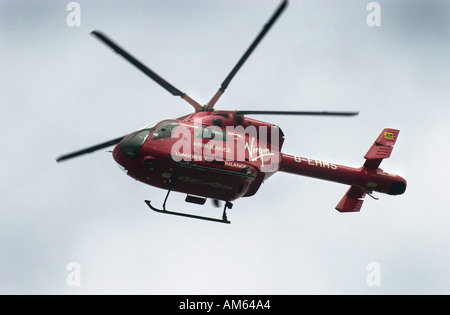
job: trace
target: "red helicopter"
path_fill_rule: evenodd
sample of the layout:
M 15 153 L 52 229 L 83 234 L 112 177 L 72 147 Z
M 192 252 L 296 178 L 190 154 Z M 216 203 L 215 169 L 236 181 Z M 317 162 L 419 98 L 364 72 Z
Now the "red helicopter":
M 173 95 L 181 97 L 195 108 L 195 112 L 176 119 L 169 119 L 150 125 L 130 134 L 59 157 L 59 162 L 115 145 L 112 155 L 115 161 L 133 178 L 143 183 L 168 190 L 161 209 L 154 207 L 149 200 L 145 200 L 146 204 L 156 212 L 230 224 L 225 211 L 232 208 L 232 201 L 242 197 L 248 197 L 256 194 L 262 183 L 278 171 L 307 176 L 349 185 L 351 186 L 336 207 L 339 212 L 359 212 L 366 194 L 372 197 L 374 191 L 391 195 L 400 195 L 406 191 L 406 180 L 399 176 L 384 172 L 379 166 L 383 159 L 389 158 L 400 131 L 393 129 L 384 129 L 364 157 L 366 160 L 362 167 L 355 168 L 287 154 L 281 152 L 284 140 L 284 135 L 279 126 L 250 118 L 245 115 L 305 115 L 328 116 L 356 116 L 359 112 L 266 111 L 244 110 L 229 111 L 215 110 L 214 106 L 238 71 L 287 6 L 288 1 L 284 0 L 279 6 L 247 50 L 223 82 L 219 89 L 206 105 L 202 105 L 169 83 L 119 46 L 101 32 L 95 30 L 91 33 Z M 221 219 L 166 210 L 166 202 L 171 191 L 187 194 L 186 202 L 204 204 L 208 197 L 218 206 L 220 201 L 225 202 Z

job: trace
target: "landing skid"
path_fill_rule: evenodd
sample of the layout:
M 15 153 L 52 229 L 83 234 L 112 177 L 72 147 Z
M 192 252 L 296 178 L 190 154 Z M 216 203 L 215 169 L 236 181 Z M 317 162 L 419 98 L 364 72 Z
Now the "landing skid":
M 149 200 L 145 200 L 145 203 L 154 211 L 159 213 L 168 214 L 186 217 L 203 220 L 217 222 L 222 223 L 229 224 L 232 222 L 227 220 L 226 211 L 227 208 L 231 208 L 232 207 L 232 203 L 228 202 L 225 203 L 222 219 L 200 216 L 184 213 L 169 211 L 165 209 L 165 204 L 163 205 L 163 209 L 159 209 L 154 207 Z
M 166 203 L 169 196 L 176 182 L 176 180 L 183 167 L 184 166 L 180 164 L 177 169 L 175 173 L 170 180 L 170 185 L 166 195 L 161 209 L 155 208 L 148 199 L 144 201 L 149 207 L 151 209 L 156 212 L 160 213 L 186 217 L 196 219 L 228 224 L 232 223 L 227 219 L 226 210 L 227 208 L 231 209 L 233 205 L 231 202 L 227 201 L 226 202 L 223 210 L 222 219 L 213 218 L 184 213 L 170 211 L 166 210 Z M 196 198 L 191 196 L 191 201 Z M 189 195 L 186 200 L 188 201 Z

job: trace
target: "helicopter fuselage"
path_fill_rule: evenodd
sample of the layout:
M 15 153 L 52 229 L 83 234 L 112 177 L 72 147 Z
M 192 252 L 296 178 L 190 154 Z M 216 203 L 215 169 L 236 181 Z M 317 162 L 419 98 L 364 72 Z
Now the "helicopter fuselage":
M 231 201 L 244 196 L 251 196 L 256 193 L 262 182 L 279 170 L 280 151 L 285 138 L 280 129 L 275 125 L 238 115 L 231 111 L 216 112 L 199 112 L 178 119 L 162 121 L 154 125 L 135 132 L 125 137 L 113 150 L 113 156 L 116 162 L 133 178 L 144 183 L 160 188 L 203 197 L 227 201 Z
M 176 119 L 163 121 L 130 134 L 117 144 L 113 151 L 114 160 L 133 178 L 141 182 L 170 191 L 175 191 L 201 197 L 221 200 L 229 202 L 239 198 L 254 195 L 264 181 L 278 171 L 322 179 L 352 186 L 353 192 L 350 196 L 349 200 L 359 200 L 367 193 L 375 191 L 392 195 L 402 194 L 406 188 L 406 181 L 400 176 L 386 173 L 378 167 L 383 158 L 388 157 L 398 135 L 398 130 L 385 129 L 366 155 L 366 162 L 360 169 L 314 159 L 281 153 L 285 135 L 278 126 L 239 115 L 232 111 L 218 111 L 216 112 L 199 112 Z M 342 207 L 354 211 L 357 206 Z

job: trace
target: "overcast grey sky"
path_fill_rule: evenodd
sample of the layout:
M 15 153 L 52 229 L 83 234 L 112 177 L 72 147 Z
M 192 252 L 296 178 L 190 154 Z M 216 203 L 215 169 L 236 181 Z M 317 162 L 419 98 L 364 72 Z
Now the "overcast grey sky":
M 190 105 L 168 93 L 89 34 L 94 28 L 102 31 L 158 73 L 202 104 L 208 101 L 278 5 L 278 0 L 242 0 L 77 1 L 81 9 L 81 26 L 67 26 L 67 1 L 0 1 L 0 127 L 2 132 L 0 220 L 0 294 L 99 294 L 104 293 L 177 294 L 450 294 L 450 218 L 448 196 L 449 162 L 450 34 L 450 3 L 446 1 L 377 1 L 381 9 L 381 26 L 368 26 L 368 0 L 290 1 L 289 7 L 232 82 L 215 107 L 221 109 L 338 110 L 360 110 L 357 118 L 257 117 L 280 125 L 286 136 L 283 152 L 356 167 L 364 162 L 363 156 L 384 127 L 401 129 L 392 157 L 380 165 L 385 171 L 403 176 L 409 184 L 402 196 L 377 195 L 379 202 L 367 197 L 360 213 L 342 214 L 333 209 L 348 189 L 343 185 L 281 173 L 267 180 L 255 196 L 237 200 L 228 212 L 231 226 L 155 214 L 146 207 L 144 198 L 161 204 L 166 192 L 131 180 L 116 165 L 110 154 L 102 151 L 58 165 L 54 159 L 61 154 L 121 136 L 159 119 L 180 117 L 192 111 Z M 169 209 L 221 216 L 209 203 L 203 208 L 183 202 L 184 195 L 174 193 L 168 204 Z M 72 261 L 80 267 L 80 286 L 68 286 L 71 270 L 65 270 Z M 379 268 L 380 286 L 368 285 L 374 261 Z

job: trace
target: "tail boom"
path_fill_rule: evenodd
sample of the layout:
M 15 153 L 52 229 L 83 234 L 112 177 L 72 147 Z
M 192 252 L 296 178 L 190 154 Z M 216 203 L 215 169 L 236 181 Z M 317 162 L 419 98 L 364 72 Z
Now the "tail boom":
M 391 195 L 398 195 L 403 194 L 406 189 L 406 180 L 400 176 L 384 172 L 382 169 L 363 166 L 359 168 L 355 168 L 292 155 L 281 153 L 280 171 L 344 184 L 351 186 L 340 202 L 335 208 L 341 212 L 356 212 L 360 210 L 366 193 L 371 193 L 374 191 Z
M 300 175 L 331 181 L 351 186 L 336 207 L 339 212 L 355 212 L 360 211 L 365 195 L 374 191 L 391 195 L 399 195 L 404 193 L 406 189 L 406 180 L 400 176 L 384 172 L 379 166 L 383 159 L 391 157 L 390 156 L 399 133 L 399 130 L 386 128 L 380 134 L 364 157 L 366 160 L 363 166 L 359 168 L 354 168 L 307 158 L 285 154 L 281 153 L 280 171 Z
M 398 195 L 403 193 L 406 188 L 406 180 L 397 175 L 387 173 L 379 168 L 375 169 L 364 166 L 359 168 L 355 168 L 308 158 L 290 155 L 282 153 L 282 157 L 279 170 L 283 172 L 316 178 L 320 179 L 358 187 L 369 192 L 375 191 L 391 195 Z
M 364 184 L 362 168 L 355 168 L 336 164 L 313 159 L 281 153 L 281 158 L 279 171 L 299 175 L 311 177 L 340 183 L 350 185 L 356 185 L 360 186 Z

